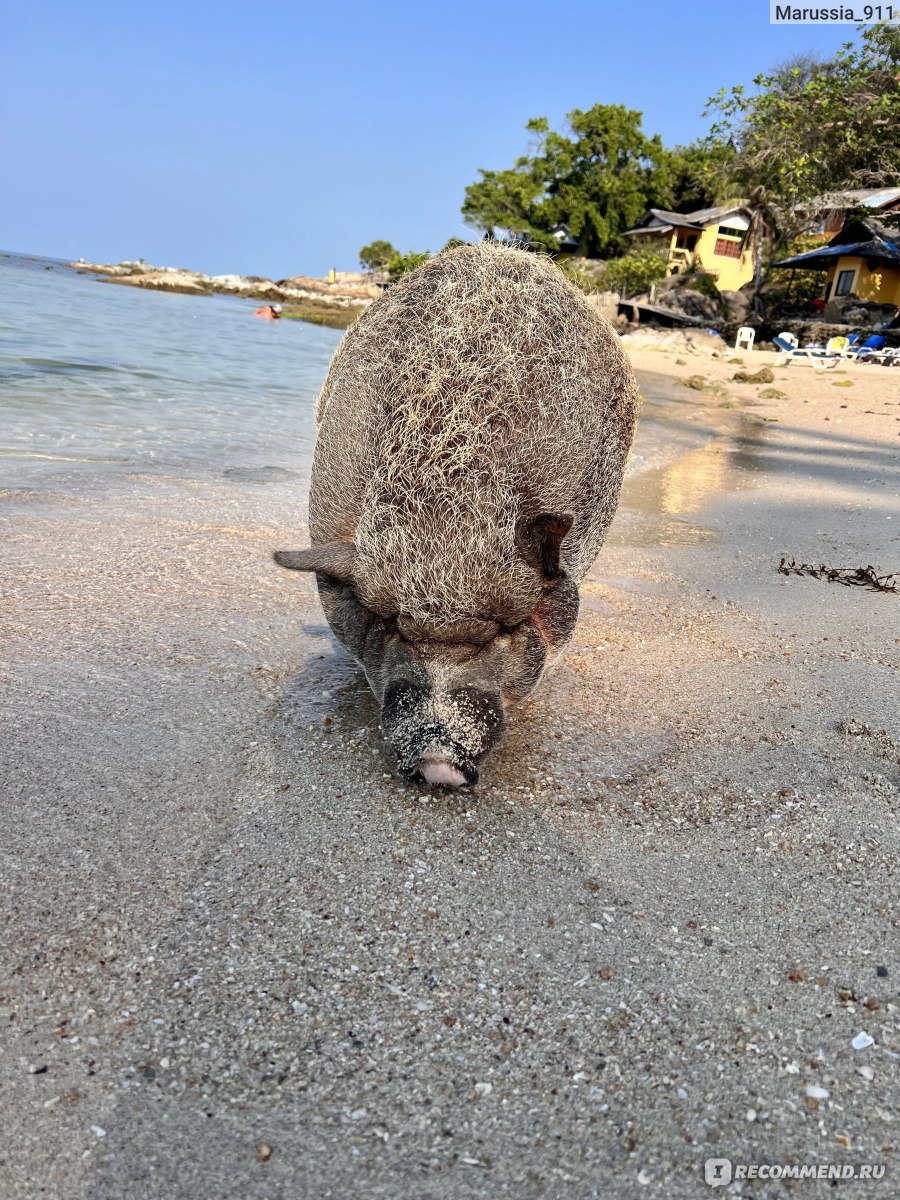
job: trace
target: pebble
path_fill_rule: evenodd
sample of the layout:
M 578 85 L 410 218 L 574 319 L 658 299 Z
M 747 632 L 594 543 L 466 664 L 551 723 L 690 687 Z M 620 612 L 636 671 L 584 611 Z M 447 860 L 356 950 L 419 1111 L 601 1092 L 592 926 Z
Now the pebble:
M 858 1068 L 858 1074 L 868 1081 L 873 1081 L 875 1074 L 874 1070 L 871 1066 L 865 1065 Z
M 811 1085 L 806 1088 L 806 1097 L 818 1100 L 827 1100 L 830 1094 L 828 1090 L 820 1086 L 815 1085 Z
M 90 1126 L 91 1131 L 98 1139 L 106 1137 L 107 1134 L 105 1129 L 97 1125 Z
M 855 1050 L 863 1050 L 871 1047 L 874 1043 L 874 1038 L 866 1032 L 862 1031 L 852 1039 L 852 1045 Z
M 261 1163 L 269 1160 L 272 1156 L 272 1149 L 268 1144 L 261 1142 L 256 1145 L 256 1160 Z
M 474 1090 L 478 1097 L 485 1097 L 491 1094 L 492 1090 L 492 1084 L 488 1082 L 480 1082 L 475 1084 Z

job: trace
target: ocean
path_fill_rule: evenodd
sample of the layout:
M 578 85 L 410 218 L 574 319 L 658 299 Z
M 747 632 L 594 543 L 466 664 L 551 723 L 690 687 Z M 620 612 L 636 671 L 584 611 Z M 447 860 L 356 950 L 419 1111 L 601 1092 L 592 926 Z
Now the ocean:
M 314 437 L 314 401 L 342 332 L 291 320 L 267 321 L 252 318 L 257 302 L 229 297 L 198 297 L 157 293 L 105 282 L 93 275 L 78 273 L 59 261 L 4 253 L 0 257 L 0 487 L 82 487 L 140 472 L 181 480 L 267 472 L 273 477 L 309 461 Z
M 83 499 L 118 500 L 122 517 L 153 501 L 190 499 L 196 508 L 202 495 L 240 496 L 245 516 L 265 525 L 277 517 L 292 527 L 302 526 L 315 432 L 314 402 L 343 333 L 294 320 L 264 321 L 251 316 L 258 302 L 230 297 L 167 294 L 118 285 L 55 260 L 4 253 L 0 257 L 0 484 L 7 518 L 44 501 L 71 504 Z M 721 438 L 722 414 L 701 407 L 696 394 L 657 374 L 640 378 L 644 403 L 619 512 L 609 539 L 643 545 L 697 540 L 709 534 L 692 519 L 711 495 L 727 487 L 735 442 Z

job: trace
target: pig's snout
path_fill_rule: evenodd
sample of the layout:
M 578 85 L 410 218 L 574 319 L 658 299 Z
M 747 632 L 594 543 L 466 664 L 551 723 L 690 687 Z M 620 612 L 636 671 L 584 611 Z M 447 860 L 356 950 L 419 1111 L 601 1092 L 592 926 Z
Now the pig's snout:
M 477 782 L 478 775 L 474 768 L 470 769 L 469 778 L 452 761 L 440 754 L 431 752 L 421 756 L 416 766 L 416 772 L 427 783 L 454 787 Z
M 476 784 L 479 778 L 478 763 L 499 742 L 505 723 L 500 699 L 477 689 L 464 687 L 443 693 L 404 682 L 391 685 L 387 691 L 382 711 L 382 725 L 385 735 L 397 754 L 400 770 L 407 779 L 424 781 L 430 784 L 456 787 Z

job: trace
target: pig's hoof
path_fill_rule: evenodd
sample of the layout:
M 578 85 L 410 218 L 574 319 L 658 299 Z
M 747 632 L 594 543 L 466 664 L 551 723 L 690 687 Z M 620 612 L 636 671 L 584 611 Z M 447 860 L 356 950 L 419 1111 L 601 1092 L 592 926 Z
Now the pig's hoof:
M 474 781 L 470 781 L 462 771 L 449 760 L 441 756 L 430 754 L 425 754 L 418 760 L 417 771 L 426 783 L 458 787 Z

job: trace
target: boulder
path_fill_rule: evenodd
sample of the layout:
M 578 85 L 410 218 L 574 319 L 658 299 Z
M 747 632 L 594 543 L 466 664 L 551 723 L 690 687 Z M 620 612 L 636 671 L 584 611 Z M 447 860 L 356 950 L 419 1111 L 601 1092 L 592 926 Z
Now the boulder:
M 710 323 L 717 321 L 721 318 L 721 307 L 718 301 L 703 293 L 690 287 L 677 285 L 665 288 L 657 295 L 657 302 L 661 307 L 670 308 L 685 315 Z
M 618 306 L 620 302 L 620 293 L 612 291 L 588 294 L 587 299 L 588 303 L 598 314 L 615 324 L 618 315 Z
M 751 300 L 750 296 L 740 291 L 725 291 L 720 294 L 724 303 L 727 324 L 737 327 L 745 326 L 750 323 L 751 305 Z

